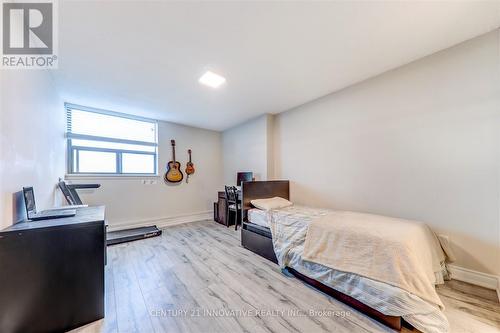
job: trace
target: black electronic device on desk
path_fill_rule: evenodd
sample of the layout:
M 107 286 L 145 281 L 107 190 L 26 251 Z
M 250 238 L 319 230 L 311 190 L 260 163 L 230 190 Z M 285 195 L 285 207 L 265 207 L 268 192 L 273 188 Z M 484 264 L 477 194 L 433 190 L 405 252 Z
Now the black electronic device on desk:
M 75 216 L 77 210 L 60 207 L 62 208 L 51 209 L 38 212 L 36 210 L 36 205 L 33 187 L 23 187 L 23 193 L 26 211 L 28 220 L 36 221 L 41 220 L 61 218 Z
M 237 186 L 241 186 L 242 184 L 242 182 L 251 181 L 253 180 L 253 172 L 238 172 L 237 175 Z

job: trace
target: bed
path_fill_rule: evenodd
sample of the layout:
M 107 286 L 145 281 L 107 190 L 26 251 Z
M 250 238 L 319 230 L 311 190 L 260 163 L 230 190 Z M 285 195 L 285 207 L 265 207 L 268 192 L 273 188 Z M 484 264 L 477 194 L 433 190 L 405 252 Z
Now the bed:
M 289 181 L 259 181 L 242 183 L 242 227 L 241 236 L 242 246 L 282 266 L 296 277 L 337 299 L 345 303 L 396 330 L 401 330 L 403 326 L 414 328 L 423 332 L 448 332 L 448 323 L 441 308 L 403 289 L 358 275 L 330 268 L 304 259 L 304 240 L 306 236 L 307 226 L 314 220 L 331 213 L 331 210 L 310 208 L 296 205 L 278 210 L 266 211 L 256 209 L 250 202 L 255 199 L 277 197 L 289 199 Z M 285 220 L 295 222 L 289 231 L 282 224 L 280 231 L 276 231 L 276 222 Z M 445 266 L 436 280 L 441 283 L 446 276 Z M 273 232 L 275 235 L 273 245 Z

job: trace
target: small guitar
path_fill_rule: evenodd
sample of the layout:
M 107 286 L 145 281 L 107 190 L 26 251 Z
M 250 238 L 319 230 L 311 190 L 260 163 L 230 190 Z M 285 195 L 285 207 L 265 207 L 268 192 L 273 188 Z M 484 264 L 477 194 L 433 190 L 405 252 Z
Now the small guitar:
M 183 174 L 180 168 L 182 168 L 181 167 L 180 163 L 176 161 L 175 154 L 175 140 L 171 140 L 172 150 L 172 160 L 168 162 L 167 167 L 167 172 L 165 173 L 164 180 L 167 182 L 177 183 L 182 181 L 183 179 Z
M 189 158 L 189 162 L 187 162 L 185 171 L 187 176 L 186 179 L 186 183 L 188 183 L 189 176 L 195 173 L 195 169 L 191 159 L 191 153 L 192 153 L 191 149 L 188 150 Z

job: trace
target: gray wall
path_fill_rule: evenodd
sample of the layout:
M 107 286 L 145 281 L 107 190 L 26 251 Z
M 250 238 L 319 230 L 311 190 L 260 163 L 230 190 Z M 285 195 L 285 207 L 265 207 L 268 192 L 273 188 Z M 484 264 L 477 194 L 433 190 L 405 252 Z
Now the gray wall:
M 276 116 L 274 137 L 275 143 L 274 157 L 276 177 L 292 180 L 292 200 L 301 204 L 381 214 L 424 221 L 431 225 L 438 233 L 449 235 L 458 258 L 457 265 L 487 273 L 500 274 L 500 232 L 499 228 L 500 160 L 500 89 L 499 34 L 498 30 L 459 45 Z
M 23 186 L 34 186 L 38 210 L 60 204 L 60 197 L 55 189 L 58 178 L 64 176 L 65 154 L 65 143 L 64 139 L 65 123 L 64 109 L 55 90 L 50 73 L 45 70 L 23 70 L 2 70 L 0 74 L 1 89 L 0 100 L 0 227 L 5 227 L 12 224 L 14 220 L 26 217 L 17 215 L 16 204 L 13 194 L 21 190 Z
M 273 116 L 269 115 L 263 115 L 238 126 L 234 127 L 223 132 L 222 138 L 224 165 L 224 182 L 228 185 L 235 185 L 237 172 L 242 171 L 252 171 L 256 180 L 266 180 L 271 177 L 272 165 L 271 153 L 273 148 L 271 144 L 272 122 Z

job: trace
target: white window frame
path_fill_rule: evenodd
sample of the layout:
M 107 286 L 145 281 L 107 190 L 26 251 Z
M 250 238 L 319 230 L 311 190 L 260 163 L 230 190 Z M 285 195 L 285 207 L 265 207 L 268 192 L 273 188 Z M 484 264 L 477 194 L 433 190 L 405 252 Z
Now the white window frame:
M 66 125 L 67 155 L 67 176 L 97 176 L 108 177 L 106 176 L 119 177 L 121 176 L 126 177 L 135 176 L 139 177 L 148 176 L 158 176 L 158 121 L 152 119 L 129 115 L 117 112 L 93 108 L 69 103 L 64 103 L 67 117 Z M 155 125 L 155 143 L 138 141 L 96 136 L 77 134 L 70 132 L 68 124 L 69 120 L 69 113 L 72 109 L 88 112 L 147 122 Z M 93 173 L 86 172 L 84 173 L 74 170 L 74 165 L 78 170 L 78 155 L 79 151 L 108 152 L 116 153 L 116 172 L 104 173 L 103 172 Z M 154 173 L 122 173 L 122 153 L 154 155 Z M 71 139 L 89 140 L 93 141 L 132 144 L 146 146 L 155 147 L 154 152 L 141 151 L 121 149 L 115 149 L 92 147 L 74 146 Z M 77 162 L 74 161 L 75 151 Z

